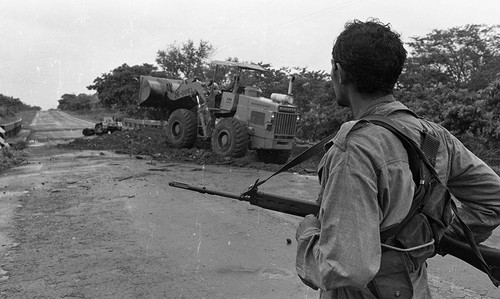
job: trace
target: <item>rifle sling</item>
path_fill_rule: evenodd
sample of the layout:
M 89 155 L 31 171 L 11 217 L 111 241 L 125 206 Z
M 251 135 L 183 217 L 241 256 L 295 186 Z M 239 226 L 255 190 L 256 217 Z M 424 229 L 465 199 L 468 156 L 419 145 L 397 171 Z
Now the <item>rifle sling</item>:
M 275 172 L 265 179 L 257 182 L 253 187 L 253 189 L 263 184 L 276 175 L 285 171 L 305 161 L 314 156 L 324 152 L 324 148 L 325 144 L 333 138 L 336 134 L 336 132 L 329 135 L 317 143 L 310 147 L 300 154 L 293 159 L 288 162 Z

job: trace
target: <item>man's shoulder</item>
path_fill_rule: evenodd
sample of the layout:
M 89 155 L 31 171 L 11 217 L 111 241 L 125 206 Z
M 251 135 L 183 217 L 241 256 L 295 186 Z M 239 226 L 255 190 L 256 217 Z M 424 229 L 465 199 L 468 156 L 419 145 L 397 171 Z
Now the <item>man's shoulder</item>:
M 345 150 L 349 143 L 356 142 L 362 140 L 365 142 L 375 142 L 378 140 L 381 133 L 377 126 L 366 121 L 362 120 L 355 120 L 344 123 L 341 127 L 333 140 L 332 140 L 335 145 L 343 150 Z
M 345 151 L 348 145 L 361 145 L 373 147 L 378 145 L 383 146 L 384 144 L 397 142 L 398 137 L 387 129 L 363 119 L 345 122 L 332 141 L 337 147 Z M 440 139 L 449 139 L 449 132 L 439 124 L 404 113 L 402 113 L 390 118 L 399 126 L 405 134 L 420 145 L 421 132 L 425 130 Z
M 345 136 L 345 140 L 348 141 L 351 139 L 365 138 L 370 139 L 378 139 L 381 135 L 385 135 L 387 131 L 378 125 L 363 119 L 357 121 L 351 126 L 346 129 Z
M 339 130 L 335 136 L 332 141 L 337 147 L 339 147 L 344 150 L 347 142 L 348 136 L 352 133 L 350 132 L 355 131 L 359 129 L 359 127 L 365 125 L 359 120 L 352 120 L 354 121 L 349 121 L 342 124 Z

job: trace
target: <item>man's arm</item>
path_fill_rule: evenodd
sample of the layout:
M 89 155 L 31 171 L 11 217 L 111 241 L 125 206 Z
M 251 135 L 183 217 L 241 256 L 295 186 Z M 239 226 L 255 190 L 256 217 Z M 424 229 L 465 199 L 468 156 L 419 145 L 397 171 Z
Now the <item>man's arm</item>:
M 297 272 L 303 280 L 324 290 L 328 290 L 346 286 L 364 287 L 375 275 L 379 269 L 381 252 L 379 235 L 380 211 L 377 196 L 378 188 L 371 161 L 358 144 L 344 151 L 333 149 L 323 160 L 321 183 L 322 187 L 320 212 L 318 219 L 318 226 L 302 227 L 297 236 L 298 246 L 296 264 Z M 362 170 L 372 174 L 367 176 Z
M 380 229 L 400 222 L 408 212 L 412 201 L 414 184 L 408 163 L 406 151 L 395 136 L 374 126 L 365 126 L 357 130 L 344 140 L 340 138 L 325 156 L 320 164 L 321 173 L 320 210 L 319 217 L 320 229 L 304 230 L 308 233 L 298 236 L 297 271 L 306 281 L 313 283 L 318 287 L 327 290 L 345 286 L 364 287 L 379 271 L 381 255 L 380 238 Z
M 500 225 L 500 177 L 486 164 L 471 152 L 455 137 L 450 136 L 450 175 L 447 184 L 451 192 L 461 204 L 458 208 L 460 216 L 473 232 L 476 242 L 481 242 L 487 239 L 491 234 L 494 229 Z M 459 239 L 463 237 L 458 223 L 453 222 L 450 229 L 450 234 Z
M 326 182 L 318 221 L 319 227 L 306 229 L 297 239 L 298 245 L 296 266 L 299 275 L 303 280 L 307 281 L 324 290 L 328 290 L 346 286 L 353 286 L 363 288 L 375 275 L 379 268 L 380 257 L 379 218 L 379 210 L 376 198 L 376 186 L 368 181 L 372 180 L 346 166 L 331 172 Z

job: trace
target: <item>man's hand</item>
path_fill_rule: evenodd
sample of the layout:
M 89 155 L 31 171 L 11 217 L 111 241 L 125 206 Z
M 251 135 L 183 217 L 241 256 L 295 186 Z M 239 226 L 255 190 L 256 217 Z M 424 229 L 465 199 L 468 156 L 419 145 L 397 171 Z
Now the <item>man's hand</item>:
M 314 215 L 310 214 L 311 215 L 308 215 L 300 222 L 296 232 L 296 240 L 297 240 L 303 235 L 307 233 L 307 231 L 311 230 L 316 230 L 321 228 L 321 226 L 320 222 Z
M 320 222 L 313 214 L 309 214 L 300 222 L 296 232 L 296 239 L 299 244 L 299 248 L 301 246 L 300 238 L 304 237 L 309 235 L 318 234 L 321 226 Z M 305 276 L 308 271 L 305 268 L 303 257 L 297 257 L 296 265 L 302 265 L 297 267 L 298 275 L 304 284 L 310 287 L 315 290 L 318 290 L 318 288 L 313 281 L 308 280 Z M 308 245 L 302 245 L 303 247 Z

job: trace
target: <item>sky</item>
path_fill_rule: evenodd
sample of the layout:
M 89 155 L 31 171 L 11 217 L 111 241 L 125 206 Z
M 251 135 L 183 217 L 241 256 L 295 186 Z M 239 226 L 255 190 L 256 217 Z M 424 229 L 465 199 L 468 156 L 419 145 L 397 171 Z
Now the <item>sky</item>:
M 124 64 L 131 66 L 147 63 L 154 65 L 158 50 L 166 50 L 169 45 L 180 45 L 190 39 L 197 44 L 202 40 L 209 42 L 216 50 L 210 59 L 223 60 L 235 56 L 241 61 L 270 63 L 273 68 L 288 67 L 304 67 L 312 71 L 330 71 L 331 48 L 336 37 L 343 29 L 346 22 L 354 19 L 365 20 L 372 17 L 389 24 L 407 41 L 416 36 L 424 36 L 434 29 L 447 29 L 468 24 L 500 25 L 500 0 L 407 0 L 226 0 L 133 0 L 18 0 L 14 1 L 0 0 L 0 94 L 20 99 L 23 103 L 45 109 L 57 108 L 59 98 L 64 94 L 96 93 L 86 88 L 97 78 Z

